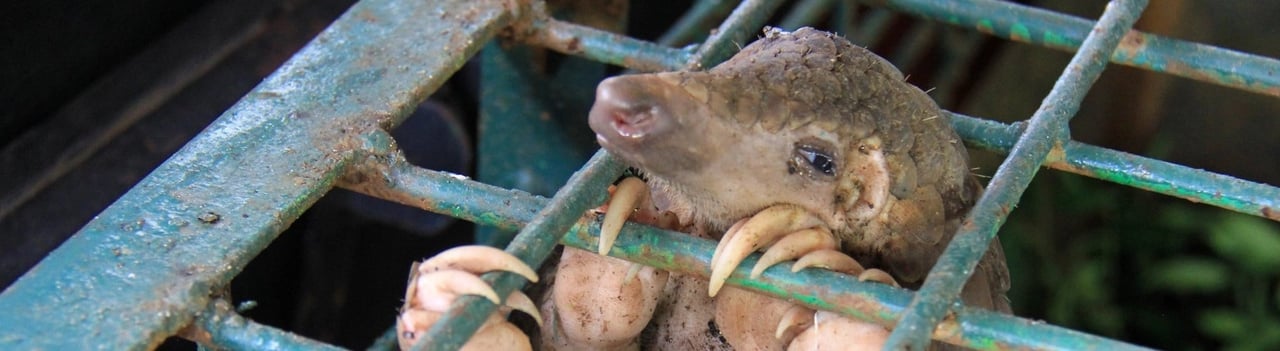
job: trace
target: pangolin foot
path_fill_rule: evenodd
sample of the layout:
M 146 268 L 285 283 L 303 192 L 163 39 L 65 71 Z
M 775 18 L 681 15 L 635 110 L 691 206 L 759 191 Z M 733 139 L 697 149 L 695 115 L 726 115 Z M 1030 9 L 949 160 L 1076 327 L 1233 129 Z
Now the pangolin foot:
M 439 319 L 457 297 L 463 295 L 474 295 L 482 297 L 496 304 L 502 303 L 495 291 L 477 275 L 492 271 L 504 271 L 517 274 L 532 282 L 536 282 L 538 277 L 534 270 L 517 258 L 499 249 L 477 245 L 454 247 L 420 263 L 415 262 L 411 270 L 403 308 L 396 324 L 398 339 L 401 349 L 408 349 Z M 485 350 L 498 348 L 516 350 L 530 350 L 531 346 L 528 337 L 512 324 L 506 321 L 505 317 L 512 309 L 521 311 L 532 316 L 537 323 L 541 324 L 542 320 L 537 308 L 527 296 L 518 290 L 508 296 L 504 305 L 481 326 L 462 350 Z
M 793 305 L 784 313 L 775 330 L 775 337 L 787 344 L 789 350 L 805 350 L 816 349 L 820 344 L 824 350 L 834 346 L 836 350 L 880 350 L 887 339 L 890 331 L 884 327 L 873 323 L 856 320 L 827 311 L 815 311 L 802 305 Z M 819 267 L 856 276 L 861 281 L 873 281 L 897 287 L 899 286 L 895 279 L 885 271 L 878 269 L 865 269 L 855 260 L 841 252 L 829 248 L 808 253 L 792 266 L 792 272 L 809 267 Z M 842 340 L 839 344 L 833 345 L 830 340 Z

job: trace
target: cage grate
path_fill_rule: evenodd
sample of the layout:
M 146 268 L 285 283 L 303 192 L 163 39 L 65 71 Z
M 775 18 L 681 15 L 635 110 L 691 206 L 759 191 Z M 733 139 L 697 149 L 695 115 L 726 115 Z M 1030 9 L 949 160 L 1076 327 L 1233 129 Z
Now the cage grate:
M 701 1 L 657 44 L 550 18 L 541 1 L 494 0 L 470 1 L 363 0 L 357 4 L 191 142 L 93 220 L 0 295 L 0 345 L 16 349 L 132 349 L 152 347 L 176 334 L 206 345 L 255 348 L 270 344 L 286 349 L 320 349 L 333 347 L 243 318 L 218 294 L 239 271 L 308 207 L 335 186 L 506 230 L 520 230 L 507 250 L 536 267 L 558 243 L 580 248 L 595 248 L 600 219 L 580 214 L 603 200 L 603 188 L 623 171 L 608 153 L 598 152 L 551 199 L 414 166 L 405 161 L 387 132 L 506 27 L 520 28 L 522 42 L 637 70 L 699 69 L 726 59 L 764 24 L 783 1 L 744 0 L 703 45 L 682 50 L 665 46 L 687 41 L 710 20 L 728 9 L 715 1 Z M 1114 0 L 1097 23 L 1017 4 L 994 1 L 940 2 L 916 0 L 867 1 L 892 10 L 1077 54 L 1041 110 L 1026 123 L 1004 124 L 953 113 L 955 128 L 969 145 L 1010 155 L 968 221 L 973 223 L 955 239 L 933 272 L 960 272 L 972 268 L 1036 171 L 1042 166 L 1097 178 L 1279 221 L 1280 188 L 1071 141 L 1064 127 L 1109 56 L 1110 61 L 1267 95 L 1280 96 L 1277 60 L 1128 30 L 1147 1 Z M 919 293 L 845 280 L 837 274 L 822 271 L 791 273 L 775 266 L 757 280 L 745 279 L 754 258 L 748 258 L 728 283 L 886 325 L 898 324 L 891 341 L 898 346 L 922 347 L 930 337 L 980 349 L 1030 348 L 1137 349 L 1141 347 L 1031 320 L 951 304 L 966 275 L 931 275 Z M 627 225 L 610 255 L 678 272 L 705 272 L 714 242 L 644 226 Z M 479 298 L 462 297 L 418 346 L 450 350 L 464 342 L 495 306 Z M 484 276 L 502 296 L 524 284 L 518 276 L 491 273 Z M 383 335 L 374 348 L 391 348 L 395 335 Z M 830 1 L 805 1 L 805 6 L 839 6 Z

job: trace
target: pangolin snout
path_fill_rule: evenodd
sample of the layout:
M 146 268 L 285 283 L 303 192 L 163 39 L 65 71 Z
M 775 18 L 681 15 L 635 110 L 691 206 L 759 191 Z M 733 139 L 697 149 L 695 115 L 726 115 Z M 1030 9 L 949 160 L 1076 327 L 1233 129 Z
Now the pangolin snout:
M 607 78 L 597 86 L 596 100 L 589 114 L 589 124 L 602 146 L 627 147 L 642 143 L 647 140 L 670 129 L 674 123 L 663 101 L 661 92 L 657 91 L 661 86 L 656 87 L 648 82 L 629 76 Z

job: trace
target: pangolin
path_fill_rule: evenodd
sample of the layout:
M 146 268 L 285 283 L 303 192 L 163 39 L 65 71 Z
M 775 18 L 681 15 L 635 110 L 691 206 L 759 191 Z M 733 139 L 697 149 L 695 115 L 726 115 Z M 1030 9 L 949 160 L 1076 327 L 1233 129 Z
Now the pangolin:
M 731 288 L 720 290 L 729 273 L 751 252 L 768 249 L 754 273 L 783 260 L 799 259 L 796 266 L 815 266 L 857 274 L 867 267 L 860 277 L 918 288 L 983 188 L 969 172 L 967 151 L 936 104 L 884 59 L 833 34 L 809 28 L 788 32 L 766 27 L 764 36 L 712 70 L 616 76 L 601 82 L 588 120 L 601 146 L 647 177 L 651 201 L 641 201 L 641 212 L 673 213 L 680 228 L 721 241 L 713 259 L 711 280 L 635 267 L 625 262 L 566 247 L 550 296 L 542 299 L 542 314 L 553 314 L 541 334 L 542 348 L 629 349 L 782 349 L 804 338 L 776 326 L 783 320 L 793 320 L 796 309 L 785 302 Z M 960 296 L 966 304 L 1008 313 L 1008 272 L 998 240 L 981 260 Z M 607 251 L 616 230 L 602 230 L 602 251 Z M 842 339 L 835 346 L 849 347 Z

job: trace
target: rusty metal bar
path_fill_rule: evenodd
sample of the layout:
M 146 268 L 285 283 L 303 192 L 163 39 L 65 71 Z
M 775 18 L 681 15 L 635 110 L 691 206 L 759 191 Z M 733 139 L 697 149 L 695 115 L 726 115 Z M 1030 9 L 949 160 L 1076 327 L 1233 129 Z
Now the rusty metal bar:
M 1112 62 L 1261 94 L 1280 97 L 1280 60 L 1192 42 L 1183 41 L 1131 30 L 1109 57 Z M 1092 25 L 1088 20 L 1011 2 L 986 0 L 946 1 L 914 0 L 862 0 L 867 3 L 938 21 L 945 22 L 1014 41 L 1023 42 L 1067 52 L 1073 52 L 1080 48 Z
M 974 206 L 949 245 L 930 272 L 916 297 L 892 332 L 884 348 L 923 350 L 936 326 L 947 313 L 979 260 L 988 249 L 993 238 L 1052 149 L 1061 148 L 1069 137 L 1066 125 L 1078 110 L 1089 88 L 1097 80 L 1123 35 L 1128 32 L 1146 6 L 1146 0 L 1111 1 L 1080 49 L 1074 56 L 1040 107 L 1030 119 L 1027 130 L 1020 138 L 989 184 L 989 188 Z
M 1086 176 L 1180 198 L 1195 202 L 1207 204 L 1280 222 L 1280 188 L 1224 175 L 1069 140 L 1059 153 L 1051 153 L 1045 160 L 1044 166 L 1050 168 Z M 1020 122 L 1009 125 L 989 120 L 950 113 L 953 126 L 968 145 L 1007 155 L 1026 128 L 1026 123 Z
M 666 46 L 674 46 L 683 45 L 696 40 L 701 35 L 705 35 L 708 30 L 715 27 L 719 23 L 718 19 L 729 15 L 734 7 L 732 2 L 728 0 L 699 0 L 659 38 L 654 42 Z
M 179 333 L 182 337 L 196 342 L 201 346 L 216 350 L 308 350 L 337 351 L 345 349 L 307 338 L 252 321 L 238 314 L 228 301 L 221 298 L 213 301 L 205 311 L 199 313 L 194 322 Z

